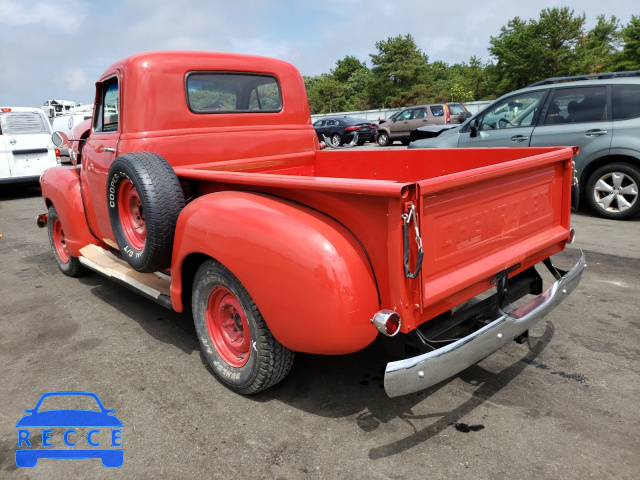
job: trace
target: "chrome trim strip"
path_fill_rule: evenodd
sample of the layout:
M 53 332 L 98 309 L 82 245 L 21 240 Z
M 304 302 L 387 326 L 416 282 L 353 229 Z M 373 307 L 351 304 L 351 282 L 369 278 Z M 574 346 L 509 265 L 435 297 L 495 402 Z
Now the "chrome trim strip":
M 508 313 L 502 312 L 502 316 L 479 330 L 453 343 L 432 352 L 387 364 L 384 381 L 385 390 L 389 397 L 399 396 L 425 389 L 455 375 L 493 353 L 533 326 L 564 300 L 579 284 L 586 264 L 584 255 L 581 251 L 581 258 L 563 277 L 558 280 L 539 296 L 513 311 Z

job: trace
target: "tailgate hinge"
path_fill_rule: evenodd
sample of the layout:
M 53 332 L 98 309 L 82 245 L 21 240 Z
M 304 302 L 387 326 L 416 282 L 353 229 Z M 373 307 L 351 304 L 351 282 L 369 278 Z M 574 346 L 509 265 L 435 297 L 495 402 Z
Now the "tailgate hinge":
M 403 224 L 403 252 L 405 277 L 413 279 L 418 276 L 422 266 L 423 256 L 423 248 L 417 221 L 416 210 L 414 202 L 405 203 L 405 210 L 407 213 L 402 214 Z M 411 272 L 409 265 L 409 223 L 413 221 L 415 232 L 415 239 L 418 249 L 415 271 Z

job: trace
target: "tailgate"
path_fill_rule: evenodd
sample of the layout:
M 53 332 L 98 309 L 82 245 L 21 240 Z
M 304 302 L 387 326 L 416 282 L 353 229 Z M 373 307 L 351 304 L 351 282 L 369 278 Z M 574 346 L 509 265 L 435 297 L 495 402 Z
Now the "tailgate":
M 57 163 L 54 151 L 46 147 L 41 146 L 43 143 L 42 138 L 36 138 L 33 142 L 30 135 L 25 135 L 20 138 L 21 146 L 32 146 L 35 148 L 27 148 L 13 149 L 8 151 L 11 176 L 15 178 L 19 177 L 38 176 L 42 174 L 46 169 L 57 165 Z
M 426 308 L 464 291 L 468 298 L 488 289 L 492 278 L 499 272 L 516 266 L 526 268 L 563 249 L 569 235 L 569 227 L 572 171 L 572 149 L 563 149 L 537 154 L 503 163 L 418 182 L 419 191 L 420 227 L 424 251 L 421 279 L 422 307 Z M 479 155 L 491 155 L 491 150 L 473 153 Z

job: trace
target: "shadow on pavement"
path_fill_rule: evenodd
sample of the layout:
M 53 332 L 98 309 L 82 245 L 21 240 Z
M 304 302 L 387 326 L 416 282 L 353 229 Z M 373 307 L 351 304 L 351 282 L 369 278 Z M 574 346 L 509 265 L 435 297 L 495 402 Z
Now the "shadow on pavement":
M 41 196 L 41 191 L 39 185 L 31 183 L 29 184 L 10 184 L 0 185 L 0 201 L 9 200 L 14 200 L 37 197 Z
M 373 432 L 382 424 L 398 419 L 410 424 L 415 432 L 403 439 L 371 449 L 368 457 L 373 460 L 393 456 L 422 444 L 452 425 L 458 426 L 463 418 L 503 389 L 527 367 L 548 345 L 554 334 L 554 325 L 547 321 L 545 331 L 529 349 L 528 353 L 495 374 L 477 365 L 468 368 L 456 377 L 477 388 L 469 399 L 452 410 L 419 415 L 413 414 L 414 407 L 448 384 L 448 380 L 423 391 L 397 398 L 389 398 L 383 388 L 383 377 L 386 363 L 393 359 L 378 341 L 363 350 L 350 355 L 332 356 L 298 354 L 291 373 L 283 382 L 261 393 L 246 397 L 257 402 L 280 401 L 303 412 L 327 418 L 340 418 L 354 416 L 357 426 L 365 432 Z M 177 347 L 187 354 L 200 349 L 191 316 L 172 312 L 146 299 L 142 301 L 135 293 L 125 294 L 128 290 L 95 274 L 90 274 L 79 278 L 82 283 L 91 287 L 91 293 L 138 323 L 149 335 L 160 341 Z M 419 430 L 412 422 L 430 418 L 438 419 Z M 212 382 L 218 382 L 201 352 L 201 363 L 210 371 Z

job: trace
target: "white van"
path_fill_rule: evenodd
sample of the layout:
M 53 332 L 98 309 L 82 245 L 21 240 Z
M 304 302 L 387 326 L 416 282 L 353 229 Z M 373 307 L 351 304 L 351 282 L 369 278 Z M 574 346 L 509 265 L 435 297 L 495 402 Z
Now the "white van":
M 53 143 L 51 138 L 52 132 L 50 124 L 43 110 L 38 108 L 20 107 L 0 107 L 0 184 L 38 182 L 40 176 L 46 169 L 60 164 L 60 155 Z

